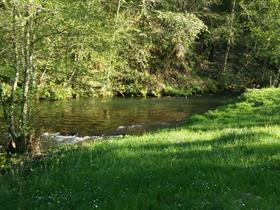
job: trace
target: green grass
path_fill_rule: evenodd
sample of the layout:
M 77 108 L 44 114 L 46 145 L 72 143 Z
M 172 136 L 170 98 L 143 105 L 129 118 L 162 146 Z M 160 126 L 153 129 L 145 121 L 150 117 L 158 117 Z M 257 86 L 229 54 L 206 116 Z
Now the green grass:
M 128 137 L 121 140 L 91 143 L 80 146 L 63 147 L 54 151 L 42 160 L 29 162 L 22 168 L 18 168 L 13 172 L 0 177 L 0 209 L 25 209 L 29 210 L 52 209 L 73 209 L 143 210 L 210 209 L 214 210 L 225 209 L 276 210 L 280 208 L 280 89 L 265 89 L 248 92 L 234 103 L 221 107 L 204 115 L 195 116 L 182 128 L 174 130 L 165 130 L 139 137 Z

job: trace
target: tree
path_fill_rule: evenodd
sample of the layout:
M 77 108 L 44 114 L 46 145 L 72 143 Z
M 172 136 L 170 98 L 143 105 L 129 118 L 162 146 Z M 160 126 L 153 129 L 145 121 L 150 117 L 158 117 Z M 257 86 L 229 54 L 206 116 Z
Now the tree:
M 82 20 L 77 16 L 77 11 L 88 12 L 83 3 L 79 4 L 73 4 L 67 1 L 62 5 L 55 1 L 40 1 L 30 0 L 20 1 L 10 0 L 6 1 L 2 0 L 0 5 L 1 43 L 3 43 L 3 49 L 0 61 L 1 66 L 0 89 L 0 100 L 4 118 L 12 143 L 16 145 L 16 153 L 23 153 L 32 148 L 33 143 L 35 139 L 30 125 L 30 121 L 34 112 L 31 108 L 38 86 L 41 82 L 46 72 L 45 71 L 39 76 L 43 67 L 47 62 L 45 57 L 49 54 L 56 52 L 54 47 L 63 43 L 61 38 L 86 36 L 90 35 L 82 33 L 87 30 L 78 31 L 83 25 Z M 72 69 L 69 79 L 70 83 L 75 74 L 76 69 Z M 74 52 L 75 61 L 80 57 Z
M 29 107 L 29 100 L 32 81 L 32 76 L 34 75 L 33 62 L 33 53 L 34 48 L 33 43 L 35 41 L 34 26 L 34 21 L 41 9 L 37 4 L 29 2 L 2 1 L 1 16 L 1 22 L 4 33 L 3 36 L 7 45 L 5 47 L 6 51 L 3 53 L 2 68 L 9 72 L 9 77 L 12 83 L 8 86 L 2 81 L 0 81 L 0 99 L 4 117 L 8 130 L 13 142 L 15 143 L 17 152 L 20 153 L 25 152 L 27 143 L 31 137 L 28 133 L 27 130 Z M 19 82 L 21 82 L 21 92 L 18 92 Z M 19 102 L 20 107 L 15 106 L 15 101 Z M 18 116 L 18 118 L 16 118 L 17 109 L 20 109 Z M 4 89 L 4 85 L 6 85 L 6 90 Z
M 229 55 L 231 46 L 233 42 L 234 36 L 234 25 L 235 19 L 236 13 L 235 15 L 236 7 L 236 0 L 232 0 L 231 11 L 230 17 L 228 21 L 227 21 L 229 26 L 228 33 L 229 33 L 227 37 L 226 51 L 225 53 L 224 60 L 222 68 L 222 72 L 225 72 L 227 68 L 228 60 Z
M 250 32 L 246 34 L 247 39 L 254 62 L 258 64 L 261 68 L 257 73 L 260 75 L 258 81 L 260 83 L 264 81 L 268 82 L 272 85 L 276 86 L 279 82 L 280 70 L 280 41 L 279 37 L 280 31 L 280 13 L 279 15 L 280 2 L 277 0 L 271 0 L 263 2 L 264 1 L 255 0 L 249 2 L 241 1 L 242 14 L 245 20 L 244 22 L 245 28 Z

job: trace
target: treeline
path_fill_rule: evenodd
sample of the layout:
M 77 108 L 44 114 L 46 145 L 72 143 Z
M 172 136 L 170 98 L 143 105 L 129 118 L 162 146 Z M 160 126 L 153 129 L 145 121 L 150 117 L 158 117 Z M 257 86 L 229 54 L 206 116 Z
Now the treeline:
M 61 1 L 51 0 L 0 0 L 0 77 L 3 97 L 14 91 L 13 101 L 25 92 L 24 100 L 28 97 L 40 99 L 59 99 L 76 97 L 125 95 L 187 95 L 199 93 L 244 89 L 244 87 L 278 85 L 280 69 L 280 0 L 223 0 L 84 0 L 65 0 Z

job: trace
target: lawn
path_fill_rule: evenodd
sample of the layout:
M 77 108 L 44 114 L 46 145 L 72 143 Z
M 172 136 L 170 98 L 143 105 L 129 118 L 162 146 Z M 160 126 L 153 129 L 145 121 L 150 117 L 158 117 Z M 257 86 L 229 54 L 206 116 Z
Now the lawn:
M 0 176 L 0 209 L 24 209 L 28 210 L 53 209 L 69 209 L 78 210 L 97 209 L 120 210 L 143 210 L 210 209 L 214 210 L 225 209 L 276 210 L 280 208 L 280 89 L 249 90 L 234 102 L 202 115 L 193 116 L 183 128 L 163 130 L 137 137 L 127 137 L 123 139 L 88 143 L 78 146 L 66 146 L 59 148 L 40 160 L 30 161 L 17 168 L 12 172 Z

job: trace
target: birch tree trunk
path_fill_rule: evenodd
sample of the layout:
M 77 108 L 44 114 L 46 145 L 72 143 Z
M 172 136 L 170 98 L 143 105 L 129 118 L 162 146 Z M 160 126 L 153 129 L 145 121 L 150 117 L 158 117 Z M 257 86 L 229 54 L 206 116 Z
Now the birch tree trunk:
M 24 62 L 23 65 L 23 91 L 22 96 L 21 109 L 20 134 L 16 142 L 16 148 L 18 153 L 22 153 L 26 151 L 28 142 L 28 138 L 29 138 L 27 130 L 28 126 L 29 103 L 29 97 L 31 81 L 32 65 L 32 60 L 33 58 L 31 44 L 33 35 L 32 34 L 32 29 L 33 25 L 32 15 L 30 12 L 30 5 L 27 5 L 26 12 L 26 22 L 24 26 L 24 36 L 23 57 Z
M 12 28 L 11 32 L 12 34 L 12 38 L 13 52 L 12 50 L 13 58 L 13 68 L 15 73 L 11 92 L 9 96 L 4 96 L 3 86 L 3 82 L 1 80 L 0 82 L 0 103 L 2 106 L 4 119 L 6 123 L 8 131 L 11 137 L 11 142 L 15 143 L 17 139 L 17 134 L 15 128 L 14 110 L 15 98 L 16 91 L 18 87 L 20 68 L 18 49 L 18 44 L 17 23 L 17 10 L 16 5 L 13 1 L 11 12 L 12 22 Z
M 11 100 L 10 109 L 11 107 L 10 116 L 10 126 L 9 130 L 10 134 L 12 137 L 13 141 L 15 141 L 17 135 L 15 129 L 14 120 L 14 112 L 15 96 L 18 86 L 19 79 L 20 73 L 20 66 L 18 50 L 18 44 L 17 25 L 17 9 L 15 4 L 14 3 L 12 11 L 13 23 L 13 41 L 14 59 L 14 64 L 15 76 L 12 88 L 11 96 Z
M 117 14 L 116 15 L 117 19 L 118 19 L 120 11 L 121 5 L 122 0 L 118 0 Z

